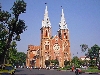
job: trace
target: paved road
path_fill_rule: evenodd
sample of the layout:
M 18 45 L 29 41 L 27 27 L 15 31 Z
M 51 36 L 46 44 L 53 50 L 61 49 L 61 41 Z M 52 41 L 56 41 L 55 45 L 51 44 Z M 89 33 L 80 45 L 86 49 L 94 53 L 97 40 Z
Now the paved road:
M 25 69 L 18 68 L 15 73 L 15 75 L 75 75 L 75 73 L 74 72 L 64 71 L 50 70 L 41 69 L 41 70 L 36 69 L 32 69 L 31 72 L 29 69 L 23 68 Z M 83 74 L 79 74 L 82 75 L 91 75 L 89 74 L 81 73 Z M 94 75 L 99 75 L 97 74 L 91 74 Z

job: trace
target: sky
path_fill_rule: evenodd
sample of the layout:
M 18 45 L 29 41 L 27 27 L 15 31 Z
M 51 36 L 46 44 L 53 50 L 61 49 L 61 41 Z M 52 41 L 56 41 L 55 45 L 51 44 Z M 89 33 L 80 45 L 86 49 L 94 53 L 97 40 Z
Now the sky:
M 26 53 L 28 49 L 28 45 L 40 45 L 40 38 L 41 40 L 40 34 L 41 36 L 40 31 L 41 33 L 40 29 L 42 26 L 42 21 L 44 17 L 44 11 L 46 6 L 45 3 L 47 3 L 48 9 L 48 13 L 50 20 L 52 28 L 52 35 L 55 36 L 53 35 L 57 34 L 57 30 L 59 29 L 59 24 L 61 17 L 61 9 L 63 8 L 64 9 L 64 13 L 67 24 L 67 26 L 69 30 L 70 42 L 70 46 L 71 54 L 72 56 L 76 56 L 81 57 L 79 56 L 84 56 L 85 53 L 82 53 L 80 45 L 83 44 L 87 44 L 89 48 L 96 44 L 100 46 L 100 0 L 24 0 L 27 4 L 26 13 L 20 15 L 20 19 L 23 19 L 25 21 L 26 25 L 27 26 L 28 26 L 26 31 L 25 32 L 21 34 L 21 41 L 18 41 L 17 44 L 17 48 L 19 52 L 24 52 Z M 1 6 L 2 4 L 2 9 L 7 11 L 12 12 L 10 9 L 12 7 L 15 0 L 0 0 Z M 62 6 L 62 8 L 60 7 Z M 78 55 L 77 53 L 78 51 Z

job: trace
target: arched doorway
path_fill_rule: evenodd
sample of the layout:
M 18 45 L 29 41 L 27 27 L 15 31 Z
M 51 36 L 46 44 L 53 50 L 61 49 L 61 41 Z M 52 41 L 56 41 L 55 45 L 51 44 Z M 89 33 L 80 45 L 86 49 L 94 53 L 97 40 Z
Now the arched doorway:
M 50 63 L 50 60 L 45 60 L 45 63 L 46 67 L 49 67 Z

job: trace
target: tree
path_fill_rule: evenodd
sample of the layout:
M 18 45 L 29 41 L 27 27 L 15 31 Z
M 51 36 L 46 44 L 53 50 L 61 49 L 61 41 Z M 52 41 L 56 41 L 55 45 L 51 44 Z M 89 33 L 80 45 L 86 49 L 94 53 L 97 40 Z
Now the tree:
M 81 65 L 81 62 L 77 56 L 74 56 L 71 62 L 74 63 L 75 66 Z
M 96 66 L 98 61 L 99 61 L 99 53 L 100 47 L 99 46 L 95 44 L 96 45 L 92 46 L 89 50 L 88 48 L 88 51 L 86 55 L 86 56 L 90 58 L 91 61 L 90 62 L 92 66 L 94 61 L 92 60 L 95 59 L 96 59 Z
M 88 49 L 88 45 L 84 44 L 83 44 L 81 45 L 80 45 L 82 52 L 84 52 Z
M 25 23 L 24 20 L 19 19 L 20 14 L 25 13 L 26 9 L 26 2 L 25 4 L 24 0 L 16 0 L 16 2 L 14 2 L 14 4 L 12 8 L 11 7 L 12 13 L 10 13 L 7 11 L 1 10 L 1 6 L 0 9 L 0 57 L 2 57 L 0 60 L 1 63 L 4 63 L 4 60 L 7 56 L 6 57 L 7 53 L 8 51 L 9 53 L 9 49 L 10 47 L 11 41 L 16 40 L 16 41 L 20 41 L 20 34 L 24 32 L 22 31 L 25 31 L 27 27 L 26 25 L 25 27 Z
M 58 59 L 55 59 L 54 61 L 54 65 L 59 65 L 59 63 Z
M 23 62 L 25 65 L 26 59 L 26 54 L 23 52 L 17 52 L 17 64 L 22 65 L 23 65 Z
M 87 52 L 89 48 L 88 49 L 88 45 L 84 44 L 82 44 L 81 46 L 80 44 L 81 50 L 81 51 L 85 53 L 85 56 L 87 56 L 86 50 Z M 87 64 L 87 61 L 86 60 L 81 62 L 84 64 L 82 65 Z M 86 59 L 86 58 L 85 57 L 85 59 Z M 86 61 L 86 62 L 85 63 L 85 61 Z
M 9 50 L 10 51 L 6 53 L 8 53 L 6 58 L 7 58 L 8 61 L 6 62 L 12 64 L 16 62 L 17 60 L 17 48 L 16 47 L 17 45 L 15 41 L 13 41 L 10 46 Z
M 57 58 L 55 60 L 51 60 L 51 63 L 54 65 L 59 65 L 59 62 Z
M 64 63 L 65 67 L 66 66 L 71 63 L 70 62 L 70 61 L 65 60 Z
M 17 45 L 15 41 L 13 41 L 10 46 L 9 50 L 10 51 L 6 53 L 9 53 L 7 57 L 6 57 L 8 61 L 7 62 L 7 63 L 12 64 L 19 65 L 17 64 L 22 65 L 23 65 L 23 62 L 25 65 L 26 59 L 26 54 L 23 52 L 17 52 L 17 48 L 16 47 Z

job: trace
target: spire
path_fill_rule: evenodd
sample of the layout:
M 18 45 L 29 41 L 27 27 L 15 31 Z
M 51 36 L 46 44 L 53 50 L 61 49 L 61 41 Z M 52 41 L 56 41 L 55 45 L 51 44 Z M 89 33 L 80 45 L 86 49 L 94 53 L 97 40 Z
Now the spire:
M 51 25 L 48 15 L 47 5 L 46 7 L 44 16 L 44 20 L 42 22 L 42 27 L 51 27 Z
M 63 9 L 62 8 L 61 20 L 59 24 L 59 28 L 62 29 L 68 29 L 67 26 L 67 24 L 65 20 Z

